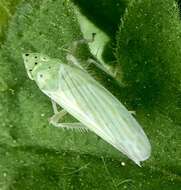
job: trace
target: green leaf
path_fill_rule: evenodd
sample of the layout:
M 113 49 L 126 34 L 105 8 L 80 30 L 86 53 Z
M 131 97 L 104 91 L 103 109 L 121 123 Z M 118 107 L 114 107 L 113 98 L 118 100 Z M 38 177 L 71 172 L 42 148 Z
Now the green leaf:
M 43 189 L 68 189 L 90 190 L 99 189 L 130 189 L 128 190 L 164 189 L 168 190 L 179 189 L 179 184 L 180 180 L 178 163 L 179 159 L 179 149 L 177 148 L 180 136 L 178 132 L 180 113 L 178 114 L 178 118 L 174 115 L 175 110 L 172 117 L 168 114 L 161 114 L 157 108 L 152 109 L 147 107 L 147 103 L 140 107 L 136 103 L 136 107 L 133 101 L 137 98 L 137 94 L 131 95 L 136 84 L 129 77 L 124 78 L 124 82 L 130 84 L 123 89 L 116 86 L 115 82 L 110 80 L 99 71 L 94 68 L 91 72 L 95 72 L 95 76 L 105 83 L 110 91 L 118 97 L 123 103 L 127 102 L 130 108 L 136 108 L 137 113 L 136 117 L 142 124 L 151 141 L 153 149 L 152 157 L 144 163 L 142 168 L 138 167 L 107 143 L 95 135 L 89 132 L 82 134 L 78 132 L 66 131 L 55 128 L 48 124 L 48 119 L 53 114 L 49 98 L 42 94 L 34 82 L 28 79 L 24 66 L 21 54 L 27 52 L 40 52 L 65 61 L 66 49 L 74 40 L 81 39 L 82 35 L 73 6 L 69 1 L 61 0 L 44 0 L 32 1 L 23 1 L 18 7 L 14 15 L 9 22 L 9 26 L 6 32 L 6 40 L 0 50 L 0 189 Z M 126 65 L 129 63 L 128 58 L 133 59 L 133 57 L 125 47 L 121 48 L 127 41 L 127 36 L 141 36 L 139 32 L 132 26 L 138 22 L 141 24 L 145 17 L 144 13 L 141 15 L 142 19 L 135 20 L 139 10 L 139 6 L 144 6 L 145 11 L 151 12 L 150 18 L 156 13 L 155 8 L 162 10 L 163 18 L 165 17 L 165 22 L 176 24 L 175 30 L 169 33 L 174 37 L 176 33 L 180 30 L 179 26 L 178 10 L 172 12 L 173 8 L 171 3 L 152 5 L 139 1 L 129 7 L 124 19 L 124 28 L 127 32 L 120 30 L 117 37 L 118 41 L 116 54 L 117 60 L 123 67 L 123 74 L 127 72 Z M 102 15 L 102 22 L 105 33 L 108 33 L 108 28 L 111 22 L 105 22 L 107 17 L 114 22 L 114 26 L 119 25 L 119 18 L 124 13 L 116 14 L 116 20 L 110 15 L 109 9 L 113 14 L 115 5 L 113 1 L 106 3 L 107 10 L 100 9 L 96 9 L 96 13 Z M 173 59 L 174 67 L 179 70 L 178 62 L 179 58 L 179 41 L 178 44 L 169 46 L 170 50 L 164 47 L 166 59 L 172 59 L 172 49 L 178 57 Z M 91 57 L 87 47 L 85 46 L 79 49 L 78 56 L 83 59 Z M 151 56 L 156 46 L 162 47 L 157 44 L 148 46 L 149 51 Z M 170 102 L 168 105 L 176 109 L 176 103 L 167 97 Z M 162 31 L 158 28 L 156 33 L 151 33 L 151 38 L 155 39 L 155 35 Z M 65 121 L 71 121 L 74 119 L 70 116 L 66 116 Z M 145 52 L 139 51 L 137 57 L 142 57 Z M 172 75 L 176 81 L 179 81 L 179 75 Z M 137 45 L 131 47 L 132 51 L 136 51 Z M 179 83 L 174 83 L 178 91 L 179 89 Z M 165 11 L 168 6 L 172 11 Z M 168 85 L 172 87 L 171 83 L 168 78 Z M 163 35 L 169 35 L 167 30 Z M 122 162 L 125 162 L 126 166 L 122 166 Z M 87 11 L 92 15 L 91 9 Z M 169 17 L 169 12 L 174 16 Z M 151 26 L 144 30 L 145 33 Z M 149 95 L 144 90 L 145 96 Z M 142 69 L 138 65 L 137 70 Z M 142 82 L 146 79 L 143 76 Z M 169 63 L 167 68 L 171 68 Z M 120 35 L 123 32 L 122 39 Z M 175 72 L 172 69 L 170 73 Z M 160 23 L 163 19 L 158 20 Z M 175 121 L 171 120 L 175 117 Z
M 156 164 L 158 168 L 164 168 L 169 171 L 175 171 L 175 175 L 179 175 L 180 161 L 180 156 L 179 139 L 180 133 L 178 132 L 181 122 L 181 70 L 181 25 L 178 6 L 174 0 L 160 0 L 159 2 L 155 0 L 134 0 L 128 7 L 122 20 L 117 36 L 117 44 L 115 54 L 118 62 L 122 68 L 124 88 L 122 95 L 122 101 L 126 101 L 127 105 L 137 112 L 137 117 L 144 127 L 150 137 L 153 151 L 152 152 L 151 163 Z
M 122 71 L 124 74 L 123 79 L 129 94 L 129 101 L 134 107 L 136 109 L 146 108 L 152 111 L 158 109 L 162 109 L 163 113 L 177 120 L 176 122 L 180 123 L 180 117 L 177 117 L 177 112 L 181 115 L 180 105 L 181 79 L 180 73 L 181 71 L 180 59 L 181 61 L 181 26 L 178 7 L 174 0 L 170 1 L 134 1 L 127 10 L 117 35 L 117 46 L 116 53 L 117 61 L 122 65 Z
M 15 9 L 17 5 L 20 1 L 21 0 L 1 0 L 0 3 L 0 43 L 2 43 L 4 41 L 6 33 L 5 35 L 5 31 L 8 24 L 8 21 L 14 13 Z

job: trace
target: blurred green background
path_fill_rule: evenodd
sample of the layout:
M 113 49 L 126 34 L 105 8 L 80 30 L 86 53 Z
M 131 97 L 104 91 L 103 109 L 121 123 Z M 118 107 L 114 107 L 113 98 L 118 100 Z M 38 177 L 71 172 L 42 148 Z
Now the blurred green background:
M 181 124 L 181 25 L 178 2 L 174 0 L 93 0 L 89 1 L 81 0 L 41 0 L 37 1 L 29 0 L 0 0 L 0 7 L 0 190 L 49 190 L 75 190 L 117 190 L 121 189 L 136 190 L 178 190 L 181 186 L 181 145 L 180 140 L 181 132 L 180 128 Z M 107 76 L 92 66 L 90 73 L 115 95 L 128 109 L 136 111 L 136 118 L 143 127 L 150 140 L 152 147 L 152 154 L 149 160 L 145 161 L 140 168 L 118 151 L 98 137 L 90 132 L 84 133 L 68 131 L 55 128 L 48 124 L 48 118 L 53 114 L 50 101 L 38 88 L 34 82 L 29 80 L 26 73 L 21 55 L 25 52 L 39 52 L 65 60 L 66 52 L 61 49 L 70 45 L 72 41 L 85 37 L 96 31 L 97 35 L 98 46 L 93 44 L 90 51 L 101 52 L 101 62 L 110 68 L 114 67 L 119 69 L 118 76 L 114 79 Z M 91 56 L 88 48 L 80 48 L 77 56 L 85 60 Z M 64 121 L 69 121 L 74 118 L 67 116 Z M 126 166 L 121 166 L 123 161 Z

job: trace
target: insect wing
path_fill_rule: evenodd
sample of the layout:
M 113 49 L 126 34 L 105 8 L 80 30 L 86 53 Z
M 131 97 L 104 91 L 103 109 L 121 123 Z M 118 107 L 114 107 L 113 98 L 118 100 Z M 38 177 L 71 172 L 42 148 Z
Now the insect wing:
M 84 71 L 80 69 L 66 65 L 61 65 L 59 73 L 59 87 L 57 91 L 49 92 L 45 92 L 49 96 L 56 102 L 65 109 L 73 116 L 106 141 L 125 154 L 131 159 L 139 165 L 141 161 L 146 160 L 150 155 L 151 149 L 150 144 L 147 137 L 139 124 L 123 105 L 108 91 L 88 74 Z

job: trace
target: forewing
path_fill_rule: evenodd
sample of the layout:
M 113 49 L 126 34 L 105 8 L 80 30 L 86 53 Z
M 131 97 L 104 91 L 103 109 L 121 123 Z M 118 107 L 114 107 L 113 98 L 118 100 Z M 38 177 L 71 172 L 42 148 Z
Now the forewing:
M 147 159 L 150 155 L 150 145 L 148 140 L 144 132 L 138 123 L 123 105 L 108 91 L 96 81 L 86 72 L 76 68 L 68 66 L 60 66 L 59 87 L 56 92 L 51 93 L 51 97 L 61 106 L 65 108 L 68 112 L 94 132 L 105 140 L 111 144 L 116 148 L 121 151 L 138 164 L 140 160 L 141 161 Z

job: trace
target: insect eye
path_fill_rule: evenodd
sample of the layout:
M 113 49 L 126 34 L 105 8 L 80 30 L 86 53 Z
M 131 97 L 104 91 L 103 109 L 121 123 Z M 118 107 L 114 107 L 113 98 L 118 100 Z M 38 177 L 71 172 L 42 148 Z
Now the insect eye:
M 33 64 L 37 65 L 39 63 L 36 62 Z
M 29 56 L 28 52 L 26 55 L 25 53 L 25 56 Z
M 32 70 L 33 69 L 29 69 L 30 73 Z

